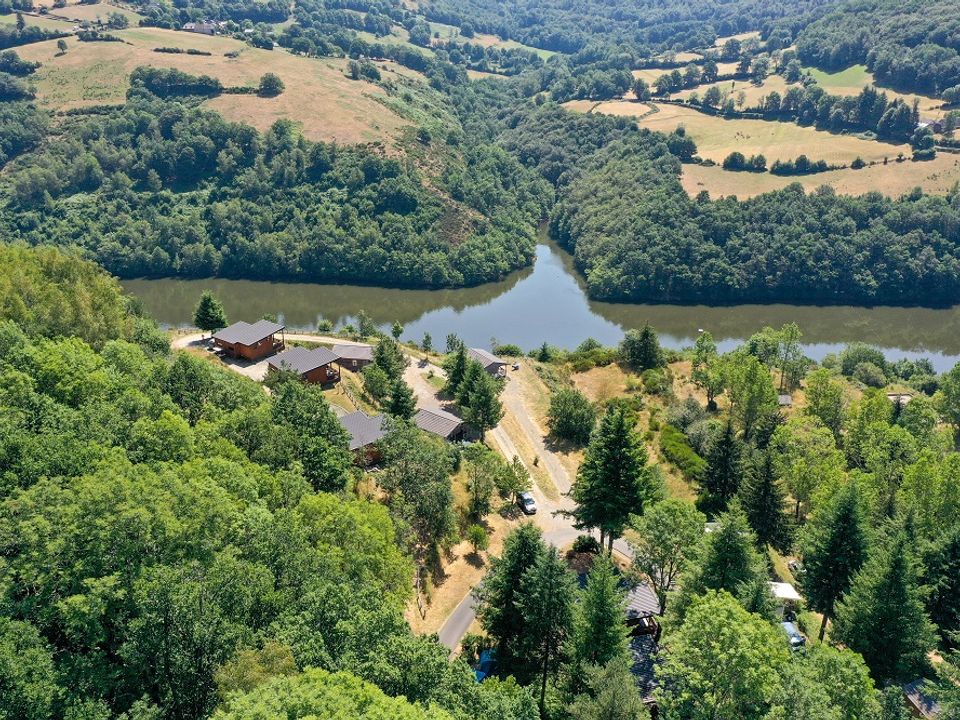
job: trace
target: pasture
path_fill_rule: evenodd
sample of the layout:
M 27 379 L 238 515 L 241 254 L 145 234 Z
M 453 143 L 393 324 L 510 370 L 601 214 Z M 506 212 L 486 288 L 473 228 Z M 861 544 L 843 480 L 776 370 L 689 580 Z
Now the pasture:
M 80 42 L 70 38 L 68 53 L 58 56 L 55 40 L 19 47 L 18 52 L 25 59 L 42 62 L 42 66 L 32 78 L 40 105 L 54 110 L 123 102 L 132 70 L 141 65 L 176 68 L 194 74 L 206 74 L 216 77 L 226 86 L 255 86 L 265 72 L 275 72 L 284 82 L 287 90 L 277 97 L 263 98 L 253 95 L 225 95 L 206 101 L 205 105 L 222 113 L 227 119 L 245 122 L 265 131 L 276 119 L 288 118 L 301 124 L 304 135 L 311 139 L 351 143 L 387 140 L 395 136 L 407 123 L 377 100 L 386 93 L 372 84 L 348 79 L 345 74 L 346 60 L 301 58 L 279 49 L 272 51 L 253 48 L 238 40 L 153 28 L 138 28 L 112 32 L 125 42 Z M 191 48 L 212 53 L 208 56 L 152 52 L 155 47 Z M 239 51 L 237 58 L 225 56 Z
M 788 86 L 781 75 L 769 75 L 762 84 L 758 85 L 746 79 L 738 80 L 726 80 L 702 85 L 676 93 L 671 96 L 676 99 L 688 100 L 695 94 L 702 99 L 709 88 L 715 86 L 719 88 L 724 98 L 728 96 L 737 100 L 742 92 L 744 100 L 742 108 L 747 109 L 759 106 L 762 100 L 772 92 L 777 92 L 782 96 L 786 93 Z
M 900 93 L 894 90 L 876 85 L 875 78 L 864 65 L 855 65 L 832 74 L 815 68 L 805 68 L 819 85 L 829 93 L 834 95 L 849 96 L 857 95 L 866 86 L 873 85 L 892 99 L 898 97 L 911 104 L 918 99 L 921 115 L 925 118 L 934 119 L 942 117 L 945 113 L 941 108 L 943 101 L 933 97 L 907 93 Z

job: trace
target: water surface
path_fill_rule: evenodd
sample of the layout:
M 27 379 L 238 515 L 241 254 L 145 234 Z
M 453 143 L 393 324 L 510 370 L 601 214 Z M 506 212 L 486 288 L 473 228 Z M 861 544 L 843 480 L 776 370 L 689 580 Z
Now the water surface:
M 253 321 L 268 313 L 276 316 L 290 328 L 314 330 L 322 317 L 340 326 L 355 321 L 356 313 L 363 308 L 384 331 L 397 320 L 405 326 L 404 338 L 420 340 L 425 332 L 431 333 L 435 346 L 442 347 L 447 333 L 455 333 L 471 345 L 488 347 L 495 343 L 515 343 L 528 350 L 544 343 L 571 349 L 590 336 L 609 346 L 618 343 L 626 329 L 642 327 L 647 321 L 657 329 L 665 346 L 677 348 L 692 345 L 700 328 L 710 331 L 723 351 L 731 349 L 764 326 L 778 327 L 792 320 L 801 326 L 807 354 L 816 359 L 858 340 L 883 348 L 890 358 L 929 357 L 939 371 L 949 370 L 960 358 L 960 306 L 948 309 L 832 306 L 742 305 L 721 307 L 607 303 L 589 300 L 569 255 L 550 242 L 540 243 L 534 268 L 516 272 L 503 281 L 471 288 L 448 290 L 408 290 L 349 285 L 292 283 L 215 279 L 142 279 L 123 281 L 124 288 L 141 298 L 147 310 L 164 326 L 190 326 L 195 304 L 203 290 L 212 290 L 223 302 L 229 319 Z

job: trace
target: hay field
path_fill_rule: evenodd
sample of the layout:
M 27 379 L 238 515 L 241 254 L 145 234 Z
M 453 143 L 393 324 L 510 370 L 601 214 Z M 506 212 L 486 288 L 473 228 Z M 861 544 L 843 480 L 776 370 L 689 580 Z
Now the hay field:
M 745 98 L 744 109 L 758 107 L 762 99 L 774 91 L 778 92 L 782 97 L 789 87 L 781 75 L 769 75 L 760 86 L 748 80 L 728 80 L 702 85 L 673 94 L 673 98 L 686 100 L 695 94 L 701 98 L 710 87 L 717 86 L 725 96 L 728 95 L 736 99 L 742 91 Z
M 632 70 L 632 74 L 634 78 L 641 78 L 647 81 L 652 86 L 660 76 L 669 74 L 673 71 L 669 69 L 649 68 L 647 69 Z M 730 74 L 736 71 L 738 63 L 733 62 L 727 63 L 718 63 L 718 74 L 723 75 Z M 702 94 L 708 85 L 703 85 L 691 90 Z M 743 79 L 740 83 L 747 84 L 749 81 Z M 679 71 L 683 72 L 682 67 Z
M 805 68 L 820 86 L 830 94 L 848 96 L 858 95 L 863 88 L 869 85 L 873 85 L 892 99 L 898 97 L 911 104 L 918 99 L 921 113 L 924 118 L 936 119 L 942 117 L 946 112 L 941 108 L 943 101 L 937 98 L 909 93 L 905 94 L 877 85 L 874 77 L 864 65 L 854 65 L 844 70 L 833 73 L 826 72 L 813 68 Z
M 715 42 L 713 47 L 718 48 L 722 48 L 725 43 L 730 40 L 733 39 L 739 40 L 741 43 L 747 40 L 754 38 L 760 40 L 760 31 L 749 31 L 734 35 L 722 37 L 718 37 Z
M 727 119 L 711 116 L 686 107 L 658 104 L 659 111 L 642 119 L 639 124 L 652 130 L 669 132 L 682 125 L 697 144 L 699 156 L 719 163 L 733 150 L 749 155 L 760 153 L 769 161 L 793 159 L 800 154 L 806 154 L 809 158 L 839 164 L 848 164 L 859 156 L 866 162 L 897 158 L 898 153 L 910 154 L 909 146 L 888 144 L 847 135 L 837 135 L 792 123 L 745 119 Z M 611 101 L 598 104 L 592 111 L 621 116 L 636 116 L 647 111 L 646 105 L 631 102 Z M 582 106 L 567 104 L 570 109 L 583 111 Z
M 23 15 L 24 21 L 26 25 L 39 27 L 45 29 L 66 32 L 72 32 L 74 24 L 69 22 L 43 16 L 39 16 Z M 0 24 L 16 25 L 16 13 L 0 14 Z M 23 50 L 28 46 L 18 46 L 10 49 L 17 51 L 19 55 L 24 56 Z
M 905 161 L 901 163 L 892 162 L 856 170 L 847 169 L 790 178 L 763 173 L 729 172 L 718 166 L 710 167 L 691 165 L 684 166 L 681 182 L 691 197 L 706 189 L 713 198 L 734 195 L 742 199 L 784 187 L 793 182 L 799 182 L 809 191 L 827 184 L 841 194 L 858 195 L 877 190 L 892 197 L 898 197 L 919 186 L 931 194 L 946 194 L 960 179 L 960 155 L 940 153 L 934 160 L 925 162 Z
M 21 57 L 44 64 L 32 78 L 41 104 L 52 109 L 64 109 L 99 104 L 123 102 L 129 83 L 129 73 L 139 65 L 176 68 L 194 74 L 207 74 L 218 78 L 227 86 L 255 86 L 262 74 L 268 71 L 278 74 L 286 85 L 286 91 L 276 98 L 263 98 L 253 95 L 223 95 L 204 103 L 231 120 L 246 122 L 264 131 L 279 118 L 288 118 L 301 123 L 304 135 L 310 139 L 354 143 L 389 139 L 408 123 L 375 100 L 385 92 L 366 82 L 349 80 L 343 72 L 347 61 L 298 57 L 279 49 L 270 51 L 250 47 L 238 40 L 153 28 L 137 28 L 113 32 L 124 39 L 126 43 L 104 42 L 86 43 L 70 40 L 68 53 L 58 57 L 55 40 L 18 47 Z M 156 47 L 192 48 L 212 52 L 211 56 L 157 53 L 152 50 Z M 225 52 L 240 51 L 238 58 L 227 58 Z
M 93 5 L 81 4 L 69 5 L 63 8 L 52 9 L 51 13 L 80 22 L 96 22 L 98 18 L 105 23 L 110 13 L 119 13 L 128 19 L 130 26 L 134 27 L 138 25 L 142 15 L 130 10 L 107 3 L 98 3 Z

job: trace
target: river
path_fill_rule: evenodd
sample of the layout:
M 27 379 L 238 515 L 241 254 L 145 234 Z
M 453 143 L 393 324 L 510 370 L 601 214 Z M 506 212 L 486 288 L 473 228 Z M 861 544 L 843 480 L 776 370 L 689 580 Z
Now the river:
M 361 308 L 385 331 L 397 320 L 405 326 L 403 337 L 419 341 L 425 332 L 431 333 L 435 347 L 442 347 L 447 333 L 455 333 L 471 346 L 489 347 L 497 343 L 515 343 L 528 350 L 546 343 L 571 349 L 589 336 L 609 346 L 618 343 L 626 329 L 637 328 L 648 322 L 658 330 L 664 346 L 676 348 L 692 345 L 700 328 L 711 331 L 722 352 L 731 349 L 762 327 L 797 322 L 802 331 L 807 355 L 818 360 L 854 341 L 863 341 L 882 348 L 890 359 L 928 357 L 939 371 L 949 370 L 960 358 L 960 306 L 948 309 L 832 306 L 746 305 L 719 307 L 607 303 L 588 300 L 581 277 L 573 269 L 571 256 L 551 242 L 540 242 L 534 267 L 514 273 L 503 281 L 471 288 L 447 290 L 413 290 L 330 284 L 282 283 L 219 279 L 135 279 L 122 282 L 126 290 L 141 298 L 147 311 L 166 327 L 191 325 L 192 311 L 202 291 L 210 289 L 221 299 L 230 320 L 253 321 L 268 313 L 277 316 L 288 328 L 314 330 L 322 317 L 338 326 L 352 322 Z

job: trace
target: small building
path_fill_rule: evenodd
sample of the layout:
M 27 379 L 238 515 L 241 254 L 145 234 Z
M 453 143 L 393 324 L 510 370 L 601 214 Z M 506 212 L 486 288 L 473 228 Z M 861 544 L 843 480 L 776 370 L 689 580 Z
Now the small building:
M 651 634 L 659 637 L 659 626 L 655 618 L 661 614 L 659 600 L 651 585 L 646 582 L 641 582 L 628 591 L 625 604 L 625 623 L 631 630 L 631 635 Z
M 214 35 L 221 24 L 209 21 L 204 21 L 202 22 L 188 22 L 184 24 L 181 29 L 185 31 L 208 35 Z
M 380 454 L 376 447 L 376 443 L 386 435 L 388 429 L 386 418 L 382 415 L 369 416 L 362 411 L 357 411 L 339 418 L 342 425 L 350 437 L 349 448 L 355 455 L 356 460 L 359 464 L 366 465 L 376 462 L 380 459 Z
M 421 429 L 450 441 L 457 441 L 462 439 L 464 435 L 464 423 L 462 419 L 448 412 L 441 410 L 420 409 L 413 418 L 413 422 Z
M 792 395 L 786 393 L 778 394 L 778 405 L 781 407 L 792 407 L 793 403 Z
M 305 381 L 310 383 L 323 384 L 336 383 L 340 378 L 340 373 L 333 365 L 339 358 L 329 349 L 321 347 L 310 349 L 302 347 L 293 347 L 271 358 L 268 364 L 269 369 L 273 371 L 284 370 L 295 372 Z
M 212 338 L 216 347 L 221 349 L 225 355 L 232 358 L 253 361 L 259 360 L 285 348 L 283 333 L 285 329 L 283 325 L 267 320 L 261 320 L 252 324 L 241 321 L 233 324 L 213 334 Z M 278 333 L 281 337 L 278 341 L 275 337 Z
M 504 375 L 506 371 L 507 362 L 495 356 L 491 353 L 485 350 L 477 348 L 469 348 L 466 355 L 471 359 L 481 364 L 486 371 L 491 375 L 500 376 Z
M 654 696 L 654 692 L 657 687 L 656 670 L 656 657 L 659 651 L 658 639 L 651 635 L 640 635 L 630 639 L 629 648 L 631 659 L 631 671 L 644 703 L 651 711 L 651 716 L 656 717 L 656 706 Z
M 372 363 L 373 359 L 373 347 L 365 344 L 337 344 L 333 346 L 332 351 L 338 358 L 338 363 L 342 369 L 357 371 Z
M 768 582 L 768 587 L 776 602 L 777 607 L 776 610 L 778 616 L 783 617 L 795 613 L 798 607 L 803 601 L 802 597 L 790 583 L 778 582 Z
M 907 405 L 913 397 L 910 393 L 902 392 L 897 393 L 887 393 L 886 396 L 891 403 L 901 408 Z
M 941 716 L 941 709 L 938 702 L 927 693 L 927 681 L 919 678 L 901 687 L 905 703 L 913 716 L 925 720 L 934 720 Z

